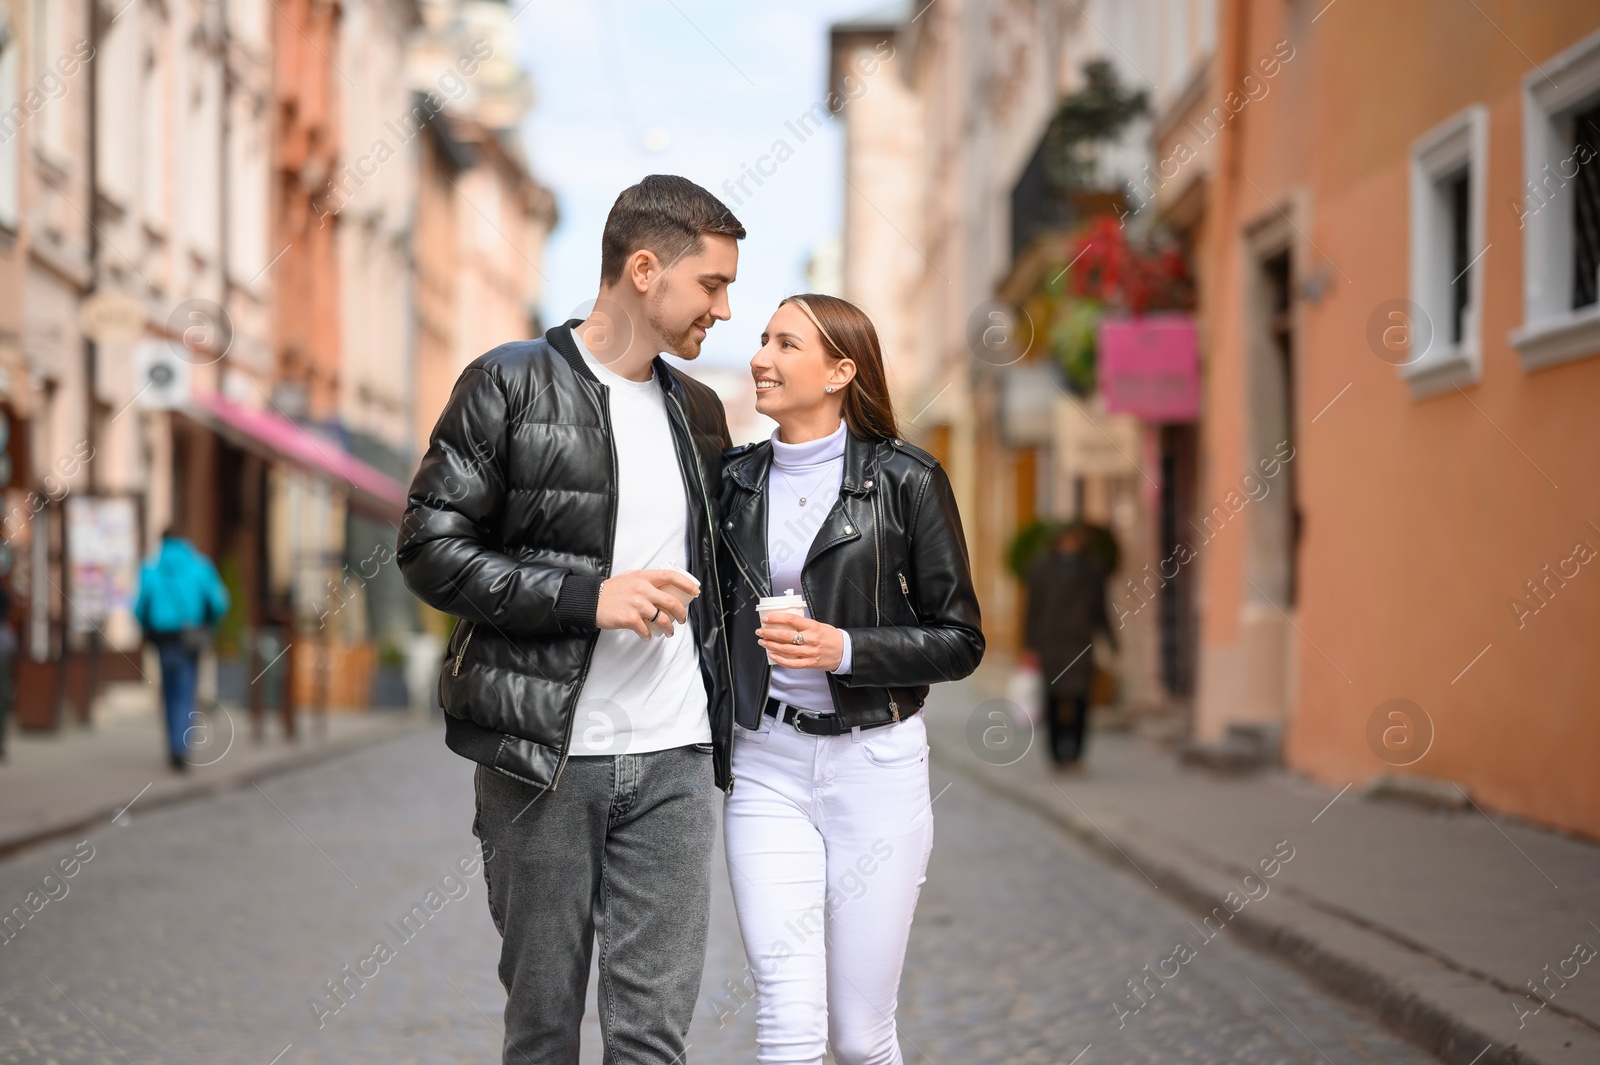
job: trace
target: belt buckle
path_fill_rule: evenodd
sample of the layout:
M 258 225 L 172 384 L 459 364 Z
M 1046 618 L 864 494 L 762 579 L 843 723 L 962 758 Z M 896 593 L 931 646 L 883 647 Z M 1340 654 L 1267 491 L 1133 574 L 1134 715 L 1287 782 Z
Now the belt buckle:
M 819 722 L 825 715 L 818 714 L 807 711 L 797 709 L 793 721 L 793 725 L 797 731 L 809 736 L 821 736 L 829 734 L 821 731 L 813 732 L 801 726 L 802 720 L 809 722 Z

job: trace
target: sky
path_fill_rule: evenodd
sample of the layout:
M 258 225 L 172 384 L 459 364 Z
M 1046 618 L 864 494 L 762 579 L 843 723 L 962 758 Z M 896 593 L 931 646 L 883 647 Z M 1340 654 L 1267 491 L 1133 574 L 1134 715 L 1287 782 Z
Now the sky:
M 828 25 L 882 5 L 880 0 L 696 2 L 692 0 L 533 0 L 514 19 L 521 59 L 533 78 L 536 102 L 522 132 L 534 173 L 555 192 L 561 218 L 546 250 L 542 319 L 547 325 L 565 319 L 598 292 L 600 234 L 615 195 L 648 173 L 676 173 L 692 179 L 722 198 L 746 227 L 736 282 L 730 287 L 731 319 L 712 328 L 696 365 L 743 370 L 759 345 L 758 337 L 780 298 L 805 289 L 805 264 L 817 247 L 840 231 L 842 128 L 837 118 L 803 141 L 785 124 L 827 96 Z M 794 153 L 760 187 L 726 188 L 782 138 Z

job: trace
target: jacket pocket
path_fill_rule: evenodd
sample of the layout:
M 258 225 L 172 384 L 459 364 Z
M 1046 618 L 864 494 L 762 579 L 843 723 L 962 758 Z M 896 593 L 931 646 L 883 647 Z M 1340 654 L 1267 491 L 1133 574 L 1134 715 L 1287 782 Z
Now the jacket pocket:
M 452 671 L 452 676 L 459 676 L 461 667 L 467 648 L 471 641 L 475 627 L 474 623 L 467 623 L 465 636 L 460 645 L 455 656 Z
M 910 616 L 916 624 L 920 624 L 920 619 L 911 600 L 909 593 L 909 585 L 904 571 L 897 571 L 896 577 L 903 601 Z

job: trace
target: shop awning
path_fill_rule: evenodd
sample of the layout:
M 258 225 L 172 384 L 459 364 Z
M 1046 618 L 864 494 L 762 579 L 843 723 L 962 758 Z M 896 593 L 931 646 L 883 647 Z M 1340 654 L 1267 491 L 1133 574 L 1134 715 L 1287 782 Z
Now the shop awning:
M 359 459 L 328 438 L 319 436 L 273 410 L 259 410 L 236 404 L 216 394 L 194 393 L 186 413 L 232 443 L 272 461 L 284 461 L 316 475 L 327 477 L 349 491 L 351 508 L 385 520 L 394 520 L 402 514 L 407 500 L 407 486 Z

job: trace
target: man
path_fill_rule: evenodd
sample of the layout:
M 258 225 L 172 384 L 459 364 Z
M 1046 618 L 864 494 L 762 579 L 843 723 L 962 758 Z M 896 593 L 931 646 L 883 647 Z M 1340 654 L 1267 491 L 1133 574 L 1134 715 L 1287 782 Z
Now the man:
M 230 597 L 212 562 L 173 529 L 164 530 L 157 555 L 142 565 L 133 613 L 148 639 L 155 644 L 159 656 L 170 765 L 175 772 L 186 772 L 187 734 L 194 721 L 200 652 L 210 643 L 210 629 L 228 612 Z
M 588 317 L 552 328 L 542 339 L 504 344 L 471 363 L 456 384 L 413 483 L 397 556 L 408 585 L 424 602 L 458 618 L 439 684 L 449 748 L 477 762 L 475 834 L 483 841 L 489 911 L 503 938 L 499 972 L 506 991 L 504 1062 L 575 1064 L 593 940 L 600 937 L 600 1018 L 606 1062 L 681 1063 L 704 960 L 714 823 L 713 786 L 730 790 L 731 668 L 721 623 L 713 503 L 729 438 L 723 408 L 714 391 L 672 370 L 659 353 L 694 359 L 714 322 L 727 319 L 743 226 L 715 196 L 682 177 L 654 175 L 619 195 L 604 226 L 599 298 Z
M 1084 752 L 1090 695 L 1095 669 L 1092 639 L 1095 629 L 1104 631 L 1114 650 L 1117 640 L 1109 625 L 1105 589 L 1108 574 L 1104 565 L 1087 551 L 1087 526 L 1076 520 L 1059 532 L 1052 549 L 1039 553 L 1028 569 L 1024 645 L 1035 655 L 1044 681 L 1050 757 L 1057 768 L 1076 767 Z

